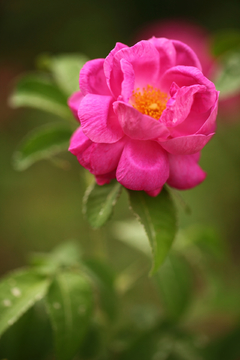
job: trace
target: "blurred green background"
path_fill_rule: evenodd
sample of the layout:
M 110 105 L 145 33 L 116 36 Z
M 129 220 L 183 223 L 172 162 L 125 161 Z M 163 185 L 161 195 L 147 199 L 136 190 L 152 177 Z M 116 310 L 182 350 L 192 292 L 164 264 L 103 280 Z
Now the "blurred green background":
M 135 259 L 136 253 L 115 239 L 110 224 L 98 231 L 91 230 L 82 215 L 82 199 L 86 186 L 86 174 L 71 154 L 64 154 L 64 158 L 69 164 L 68 169 L 63 170 L 46 161 L 38 162 L 24 172 L 16 172 L 12 166 L 12 156 L 22 138 L 32 129 L 42 124 L 59 120 L 43 112 L 29 109 L 10 109 L 7 102 L 18 75 L 35 69 L 37 55 L 44 53 L 57 54 L 69 52 L 81 52 L 90 58 L 105 57 L 118 41 L 131 45 L 140 30 L 148 24 L 174 18 L 185 19 L 204 27 L 211 33 L 231 28 L 240 30 L 240 0 L 184 1 L 174 0 L 166 2 L 160 1 L 124 0 L 120 1 L 100 0 L 51 0 L 1 0 L 0 5 L 0 41 L 1 47 L 0 70 L 0 192 L 0 275 L 12 269 L 26 264 L 26 256 L 33 251 L 47 251 L 67 239 L 78 239 L 87 254 L 96 254 L 102 257 L 107 252 L 115 270 L 123 269 Z M 202 152 L 201 166 L 208 174 L 206 181 L 197 188 L 180 193 L 191 209 L 191 214 L 186 214 L 179 205 L 179 223 L 182 228 L 191 225 L 206 226 L 216 231 L 223 240 L 231 260 L 226 266 L 226 272 L 232 277 L 238 278 L 240 253 L 239 237 L 240 227 L 239 215 L 240 193 L 240 148 L 239 144 L 240 128 L 240 113 L 239 122 L 229 123 L 227 118 L 219 119 L 218 133 Z M 116 207 L 112 222 L 127 219 L 132 216 L 128 208 L 127 196 L 125 191 Z M 227 312 L 216 318 L 213 328 L 216 333 L 219 322 L 227 327 L 233 321 Z M 141 296 L 140 288 L 132 301 Z

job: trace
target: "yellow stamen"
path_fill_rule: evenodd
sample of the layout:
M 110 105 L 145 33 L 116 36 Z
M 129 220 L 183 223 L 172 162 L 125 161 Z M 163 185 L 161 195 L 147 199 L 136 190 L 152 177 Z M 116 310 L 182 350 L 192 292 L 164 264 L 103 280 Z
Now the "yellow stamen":
M 147 88 L 143 88 L 142 91 L 138 88 L 135 90 L 133 92 L 131 99 L 130 99 L 132 106 L 142 113 L 150 116 L 156 119 L 157 120 L 159 119 L 163 111 L 165 110 L 168 99 L 168 95 L 166 93 L 162 92 L 158 89 L 150 85 L 147 85 Z

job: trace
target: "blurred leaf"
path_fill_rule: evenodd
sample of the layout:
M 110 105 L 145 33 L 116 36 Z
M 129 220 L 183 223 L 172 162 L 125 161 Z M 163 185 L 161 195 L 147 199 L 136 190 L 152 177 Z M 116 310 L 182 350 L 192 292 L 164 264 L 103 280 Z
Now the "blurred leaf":
M 105 334 L 103 334 L 103 328 L 101 328 L 99 323 L 92 322 L 85 337 L 79 352 L 80 359 L 88 360 L 96 359 L 100 359 L 101 357 L 100 353 L 102 352 L 103 343 L 102 338 Z M 103 351 L 104 351 L 105 354 L 105 348 Z
M 68 149 L 69 143 L 70 138 L 72 134 L 72 130 L 68 127 L 64 126 L 61 124 L 48 124 L 36 129 L 29 133 L 23 141 L 18 150 L 14 155 L 14 166 L 16 170 L 24 170 L 37 161 L 44 159 L 48 159 L 57 154 Z
M 44 274 L 52 274 L 56 272 L 59 268 L 79 265 L 81 258 L 81 251 L 78 244 L 73 241 L 69 241 L 58 246 L 50 253 L 36 253 L 31 255 L 29 260 L 30 264 L 36 268 L 36 270 Z
M 153 265 L 151 270 L 151 274 L 156 272 L 165 259 L 172 245 L 176 232 L 177 226 L 176 211 L 172 200 L 169 194 L 164 187 L 160 194 L 156 197 L 152 197 L 148 195 L 143 191 L 135 191 L 129 190 L 130 200 L 130 204 L 134 213 L 136 214 L 140 222 L 143 224 L 149 240 L 153 255 Z
M 240 47 L 240 31 L 237 29 L 227 29 L 229 30 L 224 29 L 217 32 L 213 35 L 212 40 L 212 51 L 215 57 L 223 54 L 230 50 L 239 49 Z
M 85 194 L 83 202 L 83 212 L 86 216 L 90 224 L 94 228 L 98 228 L 105 224 L 105 223 L 110 217 L 112 215 L 113 209 L 120 195 L 122 189 L 122 185 L 115 180 L 113 180 L 108 184 L 100 186 L 97 184 L 90 185 Z
M 38 63 L 46 68 L 51 71 L 59 87 L 69 96 L 75 91 L 79 90 L 79 75 L 80 71 L 83 66 L 89 59 L 83 54 L 74 53 L 72 54 L 63 54 L 55 56 L 42 55 L 38 60 Z
M 77 352 L 89 327 L 90 317 L 92 312 L 93 300 L 92 291 L 88 282 L 81 274 L 72 272 L 65 272 L 58 275 L 50 287 L 47 297 L 47 306 L 54 333 L 57 360 L 71 360 Z
M 43 301 L 39 301 L 31 308 L 14 324 L 3 334 L 0 340 L 0 359 L 19 360 L 45 360 L 48 353 L 53 352 L 52 343 L 52 330 L 50 324 L 49 318 L 46 313 Z
M 217 90 L 220 91 L 220 98 L 223 99 L 236 94 L 240 91 L 240 51 L 233 51 L 228 53 L 224 56 L 222 58 L 221 70 L 220 70 L 218 75 L 214 82 Z
M 67 96 L 46 76 L 38 74 L 29 74 L 23 77 L 17 84 L 15 89 L 9 100 L 10 104 L 13 108 L 24 106 L 35 108 L 49 112 L 59 116 L 65 119 L 72 118 L 72 116 L 67 104 Z
M 116 295 L 114 284 L 115 278 L 113 270 L 106 264 L 101 261 L 94 259 L 89 259 L 84 261 L 84 263 L 87 268 L 88 273 L 92 279 L 94 284 L 97 289 L 99 293 L 100 304 L 110 319 L 113 320 L 116 316 L 116 305 L 117 300 Z
M 182 315 L 189 305 L 191 299 L 192 287 L 192 277 L 191 270 L 188 265 L 186 261 L 182 258 L 177 256 L 171 255 L 166 260 L 159 270 L 156 273 L 153 278 L 158 289 L 159 289 L 163 303 L 165 307 L 167 314 L 171 319 L 176 320 Z
M 0 285 L 0 335 L 10 326 L 17 321 L 19 317 L 31 307 L 39 300 L 44 297 L 48 288 L 49 284 L 49 280 L 39 274 L 32 272 L 33 271 L 22 270 L 8 275 L 8 276 L 1 280 Z
M 240 326 L 238 325 L 237 327 L 223 336 L 209 343 L 203 353 L 204 357 L 204 360 L 218 360 L 222 359 L 233 360 L 238 360 L 240 357 Z

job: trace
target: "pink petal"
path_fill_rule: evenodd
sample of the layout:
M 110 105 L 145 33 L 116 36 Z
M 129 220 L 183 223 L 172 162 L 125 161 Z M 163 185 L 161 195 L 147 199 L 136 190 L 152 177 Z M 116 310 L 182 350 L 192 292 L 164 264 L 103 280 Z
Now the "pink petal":
M 121 155 L 124 147 L 125 140 L 124 139 L 112 144 L 99 144 L 93 143 L 84 151 L 78 154 L 77 158 L 81 165 L 88 169 L 92 174 L 97 175 L 102 175 L 116 170 Z
M 112 104 L 113 100 L 111 96 L 106 96 L 91 94 L 87 94 L 83 99 L 80 105 L 78 114 L 80 119 L 83 131 L 88 138 L 97 143 L 113 143 L 117 141 L 123 137 L 123 132 L 119 124 L 117 116 L 114 112 Z
M 180 65 L 172 68 L 166 71 L 161 79 L 160 83 L 160 87 L 162 91 L 169 92 L 169 90 L 173 82 L 175 82 L 179 87 L 186 86 L 190 86 L 198 84 L 201 85 L 205 85 L 208 90 L 214 92 L 216 91 L 214 84 L 204 76 L 200 70 L 195 67 L 189 66 L 180 66 Z
M 180 190 L 189 189 L 194 187 L 202 182 L 206 178 L 206 174 L 197 163 L 196 159 L 195 155 L 169 155 L 169 159 L 170 173 L 167 183 L 171 186 Z
M 219 92 L 216 92 L 216 98 L 214 106 L 212 107 L 210 115 L 203 125 L 198 131 L 197 133 L 201 134 L 205 134 L 206 135 L 210 133 L 210 132 L 214 132 L 216 128 L 216 118 L 218 110 L 218 104 Z
M 91 60 L 86 63 L 81 70 L 80 73 L 79 85 L 83 95 L 85 95 L 89 93 L 93 94 L 106 95 L 110 95 L 110 92 L 106 82 L 105 73 L 104 75 L 103 67 L 104 59 L 94 59 L 96 60 Z
M 127 61 L 125 59 L 121 59 L 120 64 L 123 75 L 122 87 L 121 91 L 122 97 L 125 102 L 128 102 L 130 97 L 131 97 L 134 89 L 135 79 L 135 75 L 133 70 L 133 66 Z
M 176 52 L 176 64 L 174 65 L 180 65 L 197 67 L 198 69 L 202 71 L 202 67 L 200 62 L 195 52 L 186 44 L 180 41 L 176 40 L 172 40 L 172 42 L 175 48 Z
M 113 62 L 112 71 L 110 79 L 110 87 L 116 99 L 121 95 L 121 85 L 123 78 L 122 70 L 120 64 L 120 60 L 124 59 L 132 65 L 134 71 L 135 77 L 135 88 L 141 88 L 145 87 L 149 84 L 156 86 L 159 74 L 159 56 L 158 52 L 154 46 L 150 42 L 146 41 L 142 41 L 129 48 L 124 48 L 120 50 L 114 55 Z
M 86 150 L 92 143 L 92 142 L 88 137 L 87 138 L 83 132 L 81 127 L 79 127 L 73 134 L 70 140 L 70 145 L 68 150 L 73 154 L 76 156 L 80 153 Z
M 171 90 L 173 86 L 175 90 L 173 96 L 167 104 L 167 107 L 163 113 L 162 112 L 161 121 L 162 123 L 169 127 L 174 127 L 180 124 L 186 119 L 190 112 L 194 101 L 194 95 L 198 92 L 204 91 L 206 86 L 200 85 L 184 86 L 180 88 L 176 89 L 176 85 L 177 84 L 173 83 L 170 89 L 171 96 Z M 195 132 L 200 128 L 198 127 Z
M 106 174 L 100 175 L 95 175 L 96 181 L 98 185 L 102 185 L 110 183 L 111 180 L 116 178 L 116 171 L 112 171 L 112 172 Z
M 160 70 L 161 76 L 167 70 L 172 67 L 176 65 L 176 51 L 172 41 L 165 38 L 157 38 L 153 37 L 148 41 L 153 44 L 158 51 L 159 52 Z
M 161 188 L 168 178 L 169 174 L 169 170 L 168 157 L 165 151 L 154 141 L 138 141 L 130 140 L 125 146 L 117 168 L 116 177 L 119 182 L 128 189 L 137 190 L 152 191 Z
M 115 47 L 109 54 L 106 58 L 104 62 L 104 71 L 106 79 L 107 84 L 112 94 L 112 95 L 121 93 L 121 85 L 122 79 L 122 75 L 121 73 L 119 79 L 116 79 L 115 83 L 112 83 L 112 88 L 110 84 L 111 75 L 113 68 L 113 62 L 114 56 L 117 52 L 123 48 L 126 48 L 127 46 L 121 43 L 117 42 Z
M 165 150 L 171 154 L 176 155 L 188 155 L 193 154 L 200 151 L 209 141 L 209 140 L 213 137 L 214 133 L 208 134 L 210 135 L 197 134 L 186 136 L 179 137 L 170 139 L 166 141 L 159 141 L 159 143 Z
M 146 192 L 149 196 L 156 197 L 161 191 L 163 187 L 160 188 L 155 190 L 150 191 L 146 191 Z
M 79 120 L 78 115 L 78 109 L 81 101 L 83 97 L 81 91 L 76 91 L 78 92 L 73 93 L 68 100 L 68 105 L 70 108 L 74 116 L 77 120 Z
M 124 133 L 128 136 L 133 139 L 140 140 L 149 140 L 159 138 L 166 139 L 169 134 L 169 132 L 165 125 L 162 124 L 157 120 L 147 115 L 141 113 L 130 105 L 123 102 L 118 101 L 113 104 L 115 113 L 118 115 L 119 122 L 122 128 Z

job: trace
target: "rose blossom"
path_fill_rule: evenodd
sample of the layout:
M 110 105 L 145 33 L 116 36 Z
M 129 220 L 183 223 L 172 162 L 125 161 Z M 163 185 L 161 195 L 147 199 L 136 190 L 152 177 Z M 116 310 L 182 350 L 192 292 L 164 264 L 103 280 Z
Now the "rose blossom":
M 128 189 L 146 191 L 149 195 L 154 196 L 158 194 L 165 183 L 178 189 L 189 189 L 201 183 L 205 178 L 206 174 L 198 164 L 201 150 L 214 134 L 217 111 L 218 94 L 213 83 L 204 76 L 201 70 L 201 65 L 196 55 L 190 47 L 179 41 L 153 37 L 147 41 L 140 41 L 131 47 L 118 43 L 105 59 L 97 59 L 89 61 L 85 64 L 80 73 L 80 92 L 75 93 L 69 100 L 69 105 L 73 113 L 77 112 L 81 125 L 72 136 L 69 149 L 77 158 L 80 164 L 94 174 L 99 185 L 107 183 L 114 178 Z

